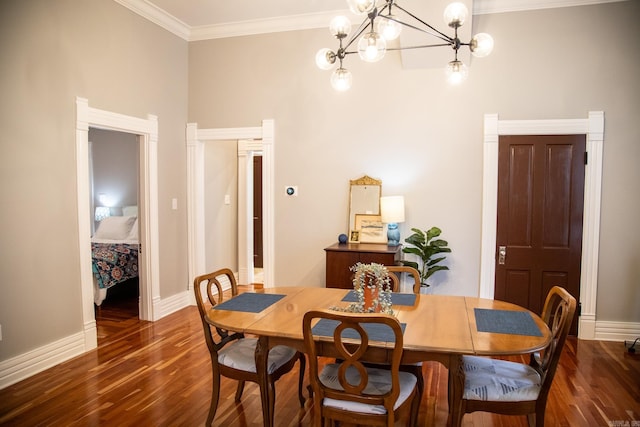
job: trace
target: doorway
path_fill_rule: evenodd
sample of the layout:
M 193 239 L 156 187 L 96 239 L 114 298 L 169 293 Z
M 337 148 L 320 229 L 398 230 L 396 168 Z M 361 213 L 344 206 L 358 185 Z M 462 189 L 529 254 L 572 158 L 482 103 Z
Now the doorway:
M 541 315 L 547 294 L 554 285 L 562 286 L 579 301 L 580 297 L 580 269 L 582 242 L 584 175 L 586 147 L 586 135 L 504 135 L 499 137 L 497 224 L 497 240 L 495 272 L 495 298 L 522 306 Z M 577 319 L 570 331 L 574 336 L 577 332 Z
M 253 260 L 254 276 L 253 283 L 263 283 L 263 218 L 262 211 L 263 207 L 262 186 L 262 155 L 256 155 L 253 159 L 253 180 L 251 189 L 249 190 L 253 195 Z
M 192 282 L 195 277 L 205 273 L 205 234 L 204 145 L 210 141 L 219 141 L 238 140 L 238 264 L 239 283 L 252 283 L 254 270 L 247 267 L 253 264 L 253 240 L 252 233 L 253 211 L 248 209 L 251 204 L 249 198 L 253 196 L 248 193 L 253 167 L 253 156 L 260 153 L 262 157 L 263 233 L 263 283 L 266 288 L 273 286 L 274 260 L 274 149 L 275 142 L 274 133 L 274 120 L 263 120 L 260 127 L 233 128 L 199 129 L 195 123 L 187 123 L 187 156 L 188 228 L 189 290 L 192 295 Z M 191 296 L 191 303 L 195 305 L 195 300 Z
M 94 273 L 100 270 L 100 281 L 103 287 L 94 291 L 96 325 L 98 329 L 98 345 L 102 345 L 105 339 L 118 333 L 127 321 L 139 319 L 140 294 L 138 269 L 139 235 L 138 207 L 139 203 L 139 139 L 136 134 L 91 128 L 89 132 L 91 206 L 91 212 L 97 212 L 90 220 L 95 227 L 92 233 L 92 251 L 100 255 L 101 262 L 93 265 Z M 120 228 L 112 230 L 113 223 L 120 224 Z M 126 236 L 115 235 L 121 231 L 126 232 Z
M 596 310 L 600 217 L 604 136 L 604 113 L 600 111 L 590 111 L 587 118 L 579 119 L 535 120 L 499 120 L 498 114 L 484 114 L 482 231 L 479 297 L 493 299 L 495 287 L 495 263 L 497 235 L 498 163 L 498 143 L 500 135 L 572 135 L 581 134 L 586 135 L 586 150 L 588 154 L 588 163 L 585 168 L 584 204 L 580 290 L 581 315 L 578 321 L 578 337 L 582 339 L 596 339 Z

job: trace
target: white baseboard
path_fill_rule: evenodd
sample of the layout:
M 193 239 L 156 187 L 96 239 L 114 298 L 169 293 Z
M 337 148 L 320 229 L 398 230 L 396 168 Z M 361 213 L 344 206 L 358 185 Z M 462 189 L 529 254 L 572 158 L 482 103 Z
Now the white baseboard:
M 596 323 L 595 332 L 595 340 L 612 341 L 630 341 L 634 340 L 640 336 L 640 323 L 620 322 L 601 321 Z
M 83 332 L 79 332 L 74 334 L 33 350 L 0 362 L 0 390 L 31 376 L 84 353 L 85 351 L 85 336 Z
M 191 305 L 190 298 L 191 292 L 185 291 L 160 300 L 154 303 L 153 311 L 154 315 L 154 322 L 185 307 Z

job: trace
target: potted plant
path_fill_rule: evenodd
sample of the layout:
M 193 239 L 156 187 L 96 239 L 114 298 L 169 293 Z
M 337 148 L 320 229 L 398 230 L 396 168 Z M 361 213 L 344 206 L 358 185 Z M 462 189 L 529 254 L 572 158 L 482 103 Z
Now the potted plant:
M 443 270 L 450 270 L 446 265 L 437 265 L 447 257 L 445 256 L 433 257 L 439 254 L 451 252 L 447 241 L 438 238 L 442 231 L 437 227 L 433 227 L 425 231 L 415 228 L 410 229 L 414 233 L 404 240 L 409 246 L 403 248 L 403 253 L 408 253 L 416 255 L 419 259 L 420 263 L 412 261 L 401 261 L 403 265 L 415 268 L 420 274 L 420 279 L 422 286 L 428 287 L 427 279 L 432 276 L 435 272 Z
M 353 286 L 357 301 L 352 303 L 345 307 L 332 306 L 330 308 L 337 311 L 361 313 L 381 312 L 388 314 L 393 314 L 391 298 L 391 281 L 388 270 L 384 265 L 375 263 L 367 264 L 358 262 L 349 269 L 354 272 Z

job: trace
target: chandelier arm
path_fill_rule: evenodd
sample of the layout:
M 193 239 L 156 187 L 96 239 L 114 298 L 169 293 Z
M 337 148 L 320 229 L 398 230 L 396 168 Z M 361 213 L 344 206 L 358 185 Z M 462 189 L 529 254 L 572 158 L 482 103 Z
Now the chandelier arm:
M 449 46 L 453 41 L 451 37 L 444 35 L 437 30 L 433 29 L 436 33 L 418 27 L 400 20 L 392 18 L 388 18 L 384 17 L 387 19 L 398 23 L 402 25 L 423 33 L 442 40 L 448 42 L 449 42 Z M 429 26 L 430 30 L 433 28 Z
M 348 49 L 354 41 L 360 37 L 369 26 L 370 24 L 369 20 L 367 17 L 360 25 L 360 26 L 356 32 L 354 32 L 353 36 L 347 41 L 345 47 L 344 45 L 344 50 Z
M 425 26 L 429 28 L 434 31 L 440 35 L 442 39 L 450 41 L 453 40 L 449 36 L 417 17 L 396 3 L 394 3 L 395 7 L 398 8 L 405 13 Z M 409 26 L 420 31 L 427 32 L 425 31 L 405 23 L 400 22 L 401 24 Z
M 389 48 L 389 47 L 385 50 L 390 51 L 399 51 L 404 50 L 417 49 L 435 47 L 445 47 L 450 46 L 452 45 L 448 43 L 444 43 L 442 44 L 421 45 L 411 46 L 400 47 L 394 48 Z

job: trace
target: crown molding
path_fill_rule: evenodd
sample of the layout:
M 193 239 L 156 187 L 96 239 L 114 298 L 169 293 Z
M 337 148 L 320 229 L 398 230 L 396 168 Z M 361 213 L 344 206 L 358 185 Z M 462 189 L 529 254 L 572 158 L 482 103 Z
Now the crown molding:
M 114 1 L 127 8 L 146 19 L 156 24 L 183 39 L 189 41 L 189 37 L 191 33 L 191 27 L 180 20 L 169 14 L 165 11 L 146 0 L 114 0 Z
M 191 27 L 153 4 L 148 0 L 113 0 L 125 7 L 187 41 L 194 41 L 242 36 L 289 31 L 322 28 L 326 28 L 332 17 L 338 14 L 350 15 L 349 10 L 340 10 L 317 13 L 288 16 L 205 26 Z M 595 4 L 619 2 L 629 0 L 473 0 L 473 15 L 522 11 L 566 7 L 591 5 Z
M 290 31 L 323 28 L 327 28 L 332 18 L 339 14 L 344 15 L 353 16 L 349 10 L 335 10 L 318 13 L 294 15 L 256 20 L 237 22 L 206 26 L 193 27 L 189 39 L 191 41 L 232 37 Z

